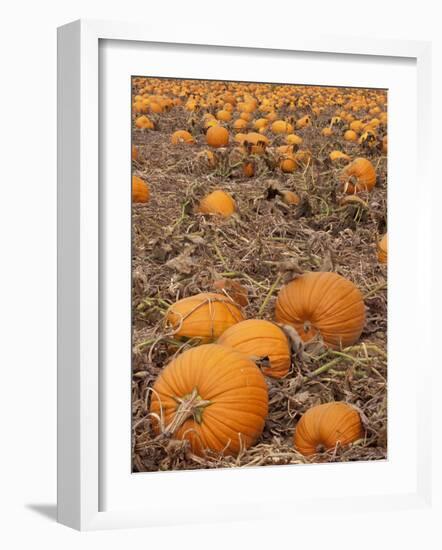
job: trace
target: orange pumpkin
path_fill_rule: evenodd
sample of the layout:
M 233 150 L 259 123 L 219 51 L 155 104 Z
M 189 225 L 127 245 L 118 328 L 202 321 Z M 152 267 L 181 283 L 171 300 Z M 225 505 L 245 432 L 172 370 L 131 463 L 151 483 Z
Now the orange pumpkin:
M 340 178 L 342 184 L 345 192 L 349 194 L 365 191 L 371 191 L 375 185 L 376 181 L 376 172 L 374 166 L 368 159 L 362 158 L 357 158 L 342 170 Z
M 299 119 L 296 123 L 296 128 L 300 129 L 311 125 L 311 117 L 310 119 L 309 115 L 305 115 L 305 116 Z
M 198 209 L 200 213 L 207 214 L 217 214 L 226 217 L 230 216 L 236 210 L 236 205 L 234 200 L 231 195 L 221 190 L 215 190 L 201 200 Z
M 154 129 L 154 125 L 152 121 L 146 116 L 142 115 L 135 120 L 135 126 L 140 129 Z
M 294 445 L 297 451 L 306 456 L 310 456 L 323 451 L 332 450 L 337 446 L 342 447 L 354 442 L 363 437 L 363 429 L 359 413 L 353 406 L 343 402 L 331 402 L 312 407 L 305 413 L 297 424 L 294 436 Z
M 148 185 L 144 180 L 137 176 L 132 176 L 132 203 L 147 203 L 150 197 L 150 193 Z
M 203 150 L 203 151 L 198 152 L 197 157 L 205 163 L 211 168 L 215 168 L 218 164 L 218 160 L 214 153 L 210 150 Z
M 244 143 L 250 148 L 250 152 L 254 154 L 262 154 L 265 152 L 266 148 L 269 143 L 269 139 L 265 136 L 259 133 L 255 132 L 249 132 L 245 137 Z
M 279 166 L 282 172 L 287 173 L 293 173 L 298 167 L 298 165 L 295 159 L 292 155 L 288 154 L 287 153 L 280 161 Z
M 262 128 L 266 128 L 269 122 L 268 120 L 264 118 L 259 118 L 261 119 L 257 119 L 254 123 L 254 128 L 258 130 L 259 130 Z
M 253 360 L 268 358 L 270 366 L 261 368 L 265 375 L 276 378 L 281 378 L 287 375 L 289 371 L 291 362 L 291 356 L 289 340 L 283 330 L 278 326 L 270 321 L 255 319 L 252 319 L 243 321 L 232 326 L 221 335 L 217 342 L 222 345 L 232 348 L 245 354 Z
M 379 262 L 385 264 L 387 263 L 387 259 L 388 243 L 387 232 L 380 240 L 378 243 L 378 258 Z
M 287 190 L 283 191 L 282 192 L 283 202 L 289 205 L 297 205 L 299 204 L 301 200 L 299 196 L 295 193 L 291 191 Z
M 247 177 L 253 177 L 255 172 L 255 167 L 253 162 L 245 162 L 243 165 L 243 174 Z
M 349 161 L 351 160 L 350 156 L 340 151 L 336 150 L 335 150 L 331 152 L 330 151 L 329 157 L 332 162 Z
M 317 336 L 321 337 L 324 343 L 334 349 L 344 348 L 355 343 L 361 335 L 365 322 L 365 308 L 362 295 L 358 288 L 349 280 L 333 272 L 310 272 L 302 275 L 281 288 L 277 297 L 275 315 L 277 321 L 294 327 L 303 341 L 308 342 Z
M 138 160 L 139 156 L 138 148 L 134 145 L 132 145 L 131 152 L 131 156 L 132 160 Z
M 290 134 L 293 130 L 293 126 L 285 121 L 283 120 L 277 120 L 273 122 L 271 126 L 272 132 L 277 134 L 284 133 Z
M 165 323 L 167 327 L 173 329 L 175 337 L 184 338 L 197 338 L 204 342 L 214 341 L 228 328 L 236 323 L 245 320 L 241 308 L 230 298 L 224 294 L 210 293 L 201 293 L 196 295 L 184 298 L 171 305 L 167 311 L 165 317 Z
M 353 142 L 357 141 L 358 137 L 357 133 L 355 131 L 351 130 L 347 130 L 344 134 L 344 140 L 348 141 Z
M 184 130 L 177 130 L 172 134 L 171 139 L 171 143 L 175 145 L 181 143 L 193 144 L 194 143 L 194 139 L 192 135 L 188 132 Z
M 218 120 L 222 121 L 227 122 L 231 120 L 231 113 L 227 110 L 221 110 L 217 112 L 216 117 Z
M 255 443 L 262 433 L 268 411 L 268 391 L 264 377 L 256 365 L 244 355 L 236 351 L 217 344 L 207 344 L 190 349 L 179 355 L 163 369 L 153 386 L 150 409 L 154 431 L 179 440 L 187 440 L 193 453 L 202 457 L 209 451 L 229 456 L 235 456 Z M 158 420 L 162 419 L 162 427 Z
M 233 124 L 233 128 L 237 130 L 241 130 L 246 129 L 248 125 L 247 121 L 244 120 L 240 118 L 239 118 L 235 120 Z
M 208 129 L 206 135 L 207 144 L 212 147 L 216 148 L 223 147 L 227 146 L 229 142 L 229 133 L 227 129 L 221 126 L 213 126 Z
M 303 139 L 299 136 L 295 134 L 288 134 L 286 138 L 286 142 L 291 145 L 300 145 L 303 141 Z

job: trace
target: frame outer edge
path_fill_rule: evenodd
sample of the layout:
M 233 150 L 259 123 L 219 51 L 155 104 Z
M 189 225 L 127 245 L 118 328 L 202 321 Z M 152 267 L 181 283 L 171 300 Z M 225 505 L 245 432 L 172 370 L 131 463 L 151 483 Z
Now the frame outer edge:
M 99 385 L 98 310 L 99 238 L 97 218 L 98 208 L 98 39 L 135 40 L 146 40 L 146 26 L 141 25 L 91 20 L 70 22 L 57 30 L 57 62 L 58 68 L 57 91 L 58 102 L 57 115 L 57 213 L 57 286 L 57 315 L 58 321 L 57 350 L 58 394 L 57 447 L 58 461 L 57 484 L 58 522 L 78 530 L 147 525 L 143 519 L 126 514 L 99 513 Z M 335 53 L 415 57 L 418 63 L 419 97 L 431 73 L 431 42 L 377 40 L 371 41 L 342 37 L 327 38 L 329 45 L 328 52 Z M 420 476 L 417 495 L 428 505 L 431 493 L 430 457 L 425 453 L 419 453 L 420 469 L 428 468 L 424 475 Z M 314 40 L 299 40 L 290 49 L 321 52 Z M 430 410 L 427 401 L 419 422 L 419 436 L 422 444 L 429 444 L 421 428 L 424 421 L 428 421 Z M 215 39 L 220 47 L 258 47 L 240 40 L 229 40 L 229 44 Z M 288 47 L 284 41 L 276 45 L 259 44 L 258 48 L 284 49 Z M 189 42 L 178 33 L 171 42 L 178 43 Z M 421 129 L 428 128 L 429 103 Z M 160 39 L 153 32 L 150 40 Z M 419 159 L 421 163 L 425 154 L 420 151 Z
M 57 110 L 57 521 L 75 529 L 80 529 L 81 496 L 80 461 L 80 413 L 81 409 L 80 372 L 80 187 L 80 72 L 81 68 L 80 55 L 80 22 L 74 22 L 57 29 L 57 65 L 58 69 L 57 88 L 58 105 Z

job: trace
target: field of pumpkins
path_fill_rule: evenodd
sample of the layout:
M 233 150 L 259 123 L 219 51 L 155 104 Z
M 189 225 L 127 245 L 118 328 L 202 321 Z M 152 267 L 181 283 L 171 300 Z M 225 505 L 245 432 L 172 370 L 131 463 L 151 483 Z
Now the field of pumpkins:
M 385 90 L 133 77 L 132 84 L 132 466 L 134 472 L 375 460 L 387 458 L 387 95 Z

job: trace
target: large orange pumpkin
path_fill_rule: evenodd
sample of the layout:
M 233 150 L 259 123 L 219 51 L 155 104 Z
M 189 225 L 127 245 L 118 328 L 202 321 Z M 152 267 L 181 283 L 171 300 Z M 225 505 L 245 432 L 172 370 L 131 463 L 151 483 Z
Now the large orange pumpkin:
M 360 415 L 354 407 L 344 402 L 331 402 L 312 407 L 305 413 L 297 424 L 294 436 L 294 446 L 300 453 L 306 456 L 310 456 L 320 452 L 333 449 L 338 445 L 342 447 L 354 442 L 363 437 L 363 430 Z
M 277 297 L 275 315 L 278 322 L 290 325 L 294 327 L 303 341 L 307 342 L 319 335 L 326 345 L 336 349 L 343 348 L 355 343 L 361 335 L 365 322 L 365 308 L 362 295 L 358 288 L 350 281 L 336 273 L 328 272 L 313 272 L 304 274 L 283 286 Z
M 274 323 L 265 320 L 251 319 L 237 323 L 229 328 L 221 335 L 217 342 L 222 345 L 230 347 L 247 355 L 252 359 L 268 359 L 270 366 L 261 368 L 265 375 L 276 378 L 281 378 L 287 375 L 290 369 L 291 359 L 290 344 L 286 335 L 282 329 Z
M 206 214 L 217 214 L 226 217 L 230 216 L 236 209 L 236 205 L 234 200 L 231 195 L 224 191 L 220 190 L 215 190 L 201 200 L 198 208 L 199 212 Z
M 144 180 L 137 176 L 132 176 L 132 203 L 146 203 L 149 201 L 150 195 L 148 184 Z
M 191 338 L 197 338 L 204 342 L 214 341 L 227 329 L 236 323 L 245 320 L 240 306 L 227 296 L 222 294 L 212 293 L 201 293 L 196 295 L 184 298 L 172 304 L 166 312 L 165 321 L 167 327 L 172 329 L 176 337 Z
M 153 387 L 150 409 L 153 427 L 157 434 L 161 432 L 176 439 L 189 441 L 192 452 L 203 457 L 207 451 L 234 456 L 255 443 L 262 433 L 268 410 L 268 391 L 264 377 L 256 365 L 244 355 L 236 351 L 217 344 L 207 344 L 190 349 L 181 354 L 165 367 L 157 379 Z M 162 427 L 157 419 L 162 419 Z
M 349 194 L 372 190 L 376 183 L 376 172 L 374 167 L 368 159 L 362 158 L 356 158 L 341 171 L 340 180 L 343 186 L 345 192 Z

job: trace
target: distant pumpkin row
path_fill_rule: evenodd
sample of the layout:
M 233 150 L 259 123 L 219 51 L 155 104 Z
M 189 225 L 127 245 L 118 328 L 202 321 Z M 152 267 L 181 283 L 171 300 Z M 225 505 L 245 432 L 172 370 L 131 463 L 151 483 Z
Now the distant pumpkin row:
M 268 392 L 264 375 L 276 378 L 287 377 L 291 364 L 291 342 L 287 326 L 295 329 L 300 338 L 306 342 L 319 336 L 328 347 L 339 349 L 354 344 L 359 338 L 365 324 L 365 308 L 361 292 L 352 282 L 335 273 L 317 272 L 304 274 L 283 287 L 277 297 L 275 311 L 276 323 L 258 319 L 245 320 L 241 307 L 227 295 L 214 293 L 203 293 L 180 300 L 171 306 L 165 315 L 165 324 L 175 337 L 197 341 L 203 344 L 186 351 L 175 358 L 163 369 L 153 386 L 151 404 L 152 422 L 155 431 L 175 438 L 188 440 L 193 453 L 200 455 L 212 452 L 235 455 L 254 444 L 261 435 L 268 411 Z M 364 436 L 359 414 L 353 406 L 345 403 L 329 403 L 312 408 L 303 415 L 296 428 L 294 439 L 295 448 L 306 456 L 353 442 Z M 255 363 L 264 359 L 266 363 L 260 370 Z

